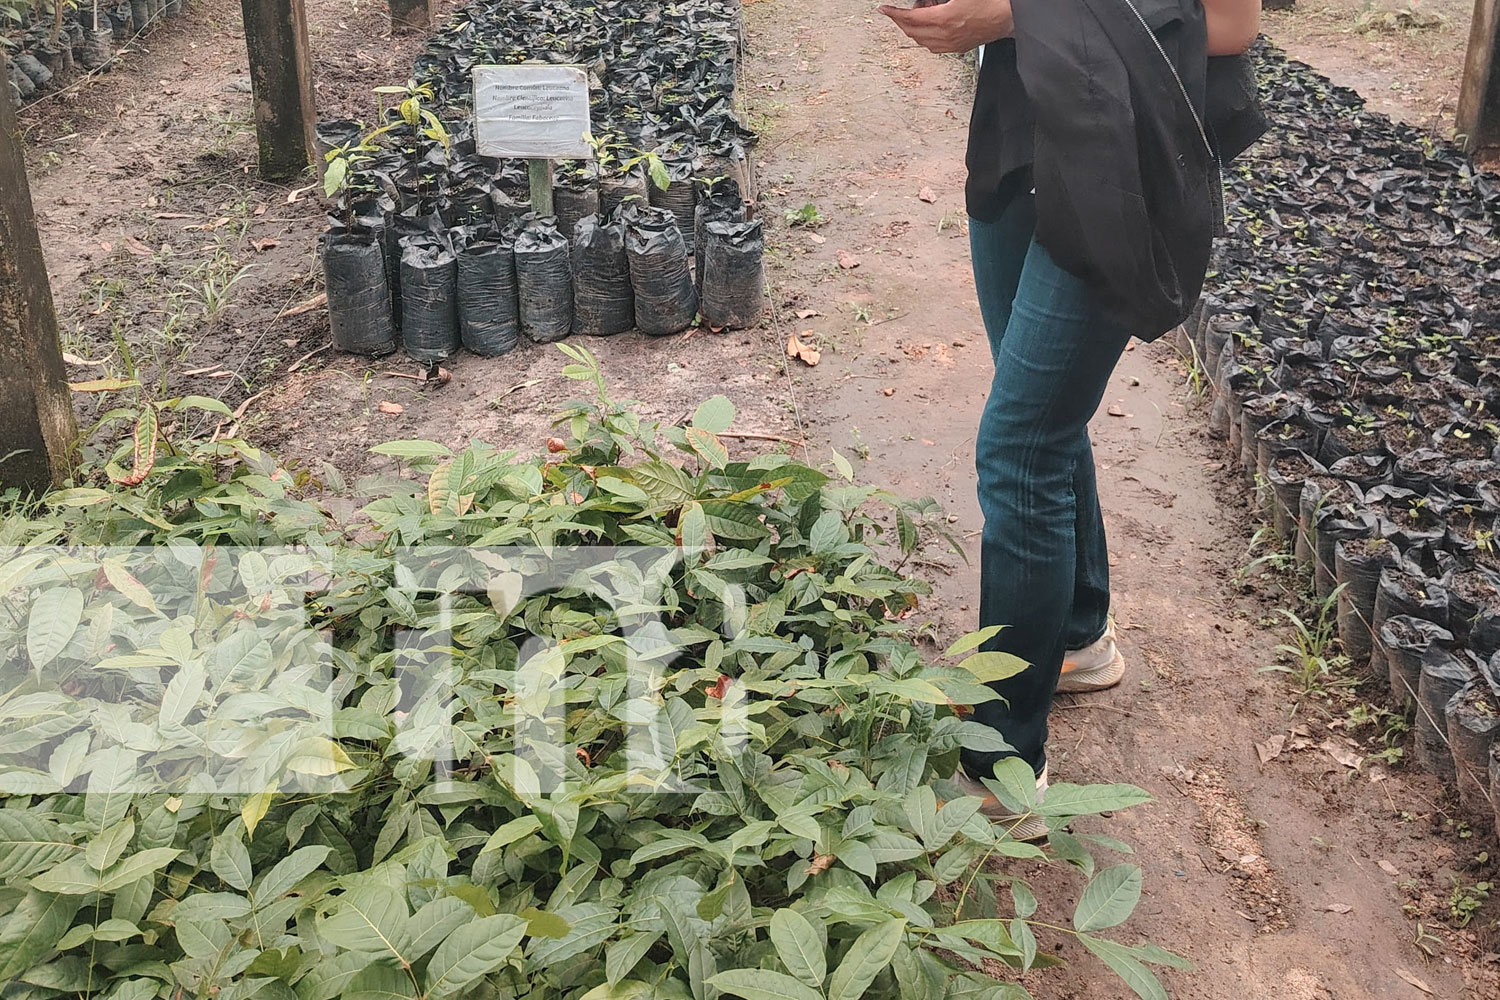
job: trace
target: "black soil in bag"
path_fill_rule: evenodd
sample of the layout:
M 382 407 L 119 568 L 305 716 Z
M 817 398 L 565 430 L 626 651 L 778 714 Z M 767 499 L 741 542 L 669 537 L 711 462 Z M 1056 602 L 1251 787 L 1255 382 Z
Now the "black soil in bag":
M 464 348 L 482 356 L 497 356 L 513 350 L 517 346 L 520 330 L 519 303 L 513 241 L 491 232 L 473 235 L 459 251 L 457 257 L 457 288 L 461 341 Z
M 573 320 L 572 270 L 568 240 L 558 231 L 553 218 L 540 219 L 532 217 L 522 225 L 515 242 L 515 262 L 520 304 L 521 330 L 534 342 L 543 343 L 561 340 L 571 332 Z
M 1335 580 L 1340 589 L 1337 600 L 1337 621 L 1339 637 L 1354 670 L 1365 672 L 1369 668 L 1373 650 L 1373 630 L 1374 606 L 1382 570 L 1395 563 L 1397 552 L 1389 541 L 1376 538 L 1358 538 L 1339 541 L 1335 546 Z M 1377 680 L 1385 680 L 1383 673 Z
M 697 192 L 693 177 L 693 165 L 691 161 L 669 161 L 665 165 L 670 183 L 664 190 L 654 183 L 650 183 L 648 199 L 651 206 L 668 210 L 673 214 L 689 255 L 694 254 L 695 238 L 695 212 Z
M 701 284 L 700 310 L 709 326 L 716 328 L 740 329 L 758 325 L 765 309 L 764 241 L 762 224 L 759 220 L 746 223 L 710 222 L 705 228 L 708 245 L 704 252 L 705 267 Z
M 529 195 L 524 197 L 514 196 L 500 187 L 495 187 L 490 194 L 494 219 L 497 226 L 502 227 L 512 221 L 526 216 L 531 210 Z
M 1429 621 L 1408 616 L 1391 616 L 1381 628 L 1381 641 L 1387 652 L 1390 683 L 1395 703 L 1400 710 L 1407 711 L 1415 706 L 1420 684 L 1421 668 L 1429 649 L 1435 647 L 1450 649 L 1455 639 L 1450 631 Z
M 701 295 L 703 277 L 706 270 L 707 225 L 714 222 L 724 222 L 737 223 L 746 221 L 746 208 L 738 185 L 732 179 L 724 179 L 715 184 L 712 189 L 702 196 L 695 207 L 695 283 Z
M 1461 688 L 1446 705 L 1446 725 L 1449 745 L 1456 773 L 1457 787 L 1461 801 L 1466 807 L 1490 809 L 1489 765 L 1493 746 L 1500 733 L 1500 705 L 1484 681 L 1474 681 Z
M 1440 583 L 1427 577 L 1418 567 L 1403 561 L 1398 565 L 1385 567 L 1381 572 L 1374 605 L 1372 628 L 1374 639 L 1370 671 L 1377 679 L 1390 677 L 1389 651 L 1383 639 L 1384 625 L 1392 617 L 1402 616 L 1425 620 L 1441 625 L 1446 625 L 1448 609 L 1448 595 Z
M 570 178 L 560 181 L 554 191 L 554 207 L 560 232 L 571 239 L 575 236 L 578 223 L 587 217 L 600 214 L 600 203 L 599 190 L 592 177 L 578 179 Z
M 415 360 L 428 365 L 445 359 L 458 350 L 460 342 L 457 308 L 457 263 L 455 255 L 445 239 L 434 236 L 417 236 L 406 240 L 401 260 L 402 337 L 405 350 Z
M 689 267 L 686 249 L 671 213 L 660 209 L 633 207 L 625 213 L 626 232 L 630 274 L 636 300 L 636 324 L 643 333 L 658 336 L 678 333 L 692 325 L 698 310 L 698 301 Z
M 648 183 L 646 177 L 639 170 L 633 170 L 626 174 L 602 178 L 599 183 L 599 213 L 606 218 L 628 202 L 640 205 L 648 204 Z
M 1314 575 L 1315 591 L 1320 599 L 1325 599 L 1333 594 L 1337 587 L 1335 550 L 1338 542 L 1346 539 L 1367 538 L 1374 534 L 1377 522 L 1373 514 L 1352 512 L 1342 507 L 1326 506 L 1319 509 L 1315 518 L 1315 571 Z
M 579 222 L 575 230 L 571 254 L 574 298 L 573 333 L 593 336 L 607 336 L 626 332 L 635 326 L 635 301 L 625 243 L 625 225 L 618 216 L 608 222 L 602 222 L 598 216 L 589 216 Z
M 392 353 L 398 348 L 397 337 L 391 313 L 390 293 L 384 247 L 379 232 L 330 232 L 323 236 L 323 257 L 329 314 L 334 346 L 337 351 L 370 356 L 380 356 Z
M 1456 693 L 1474 678 L 1474 672 L 1466 660 L 1446 649 L 1433 645 L 1428 648 L 1422 661 L 1415 718 L 1415 759 L 1422 769 L 1441 778 L 1451 787 L 1456 776 L 1452 756 L 1448 748 L 1446 725 L 1446 706 Z

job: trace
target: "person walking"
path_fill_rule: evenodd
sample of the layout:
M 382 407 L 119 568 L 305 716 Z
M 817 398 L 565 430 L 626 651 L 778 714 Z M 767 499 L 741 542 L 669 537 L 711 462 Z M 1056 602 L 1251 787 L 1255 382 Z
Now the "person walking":
M 1260 0 L 919 0 L 918 8 L 879 8 L 915 43 L 936 53 L 967 52 L 983 46 L 967 155 L 972 266 L 996 372 L 975 439 L 979 497 L 983 518 L 979 626 L 1006 626 L 983 647 L 1015 654 L 1032 666 L 993 688 L 1001 698 L 975 707 L 974 718 L 1002 734 L 1010 752 L 963 752 L 956 785 L 984 799 L 986 814 L 1001 819 L 1010 811 L 982 784 L 1002 757 L 1019 756 L 1034 768 L 1039 794 L 1047 785 L 1047 720 L 1055 692 L 1099 691 L 1119 684 L 1126 672 L 1110 618 L 1109 563 L 1087 426 L 1131 337 L 1153 340 L 1184 322 L 1201 292 L 1214 232 L 1223 224 L 1220 169 L 1264 132 L 1246 52 L 1259 32 Z M 1046 836 L 1047 825 L 1031 816 L 1011 831 L 1020 840 Z

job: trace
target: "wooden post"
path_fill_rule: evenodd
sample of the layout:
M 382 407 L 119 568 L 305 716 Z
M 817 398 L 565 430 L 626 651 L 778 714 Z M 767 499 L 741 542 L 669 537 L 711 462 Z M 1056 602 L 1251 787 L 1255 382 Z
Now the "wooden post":
M 1458 108 L 1457 131 L 1464 136 L 1466 148 L 1472 152 L 1500 147 L 1500 0 L 1476 0 Z
M 432 0 L 389 0 L 392 29 L 393 33 L 405 30 L 422 30 L 427 28 L 432 20 Z
M 241 0 L 252 87 L 254 114 L 258 141 L 260 174 L 268 180 L 286 180 L 297 177 L 315 159 L 314 142 L 316 116 L 308 46 L 304 0 Z
M 0 99 L 0 486 L 37 490 L 62 481 L 70 470 L 69 456 L 77 433 L 69 389 L 65 379 L 53 300 L 34 220 L 19 131 L 9 99 Z M 8 59 L 0 49 L 0 81 L 7 77 Z
M 531 211 L 540 217 L 555 216 L 553 191 L 554 187 L 554 169 L 552 161 L 548 159 L 529 159 L 529 172 L 531 203 Z

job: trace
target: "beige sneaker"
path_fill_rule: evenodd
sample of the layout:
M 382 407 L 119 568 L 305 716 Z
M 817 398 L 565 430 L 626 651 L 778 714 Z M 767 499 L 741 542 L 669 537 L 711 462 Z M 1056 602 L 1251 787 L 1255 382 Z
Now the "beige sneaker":
M 970 777 L 960 769 L 954 775 L 952 781 L 965 795 L 983 800 L 979 811 L 994 823 L 1007 827 L 1013 840 L 1025 842 L 1043 840 L 1048 837 L 1050 830 L 1044 818 L 1031 813 L 1020 815 L 1013 813 L 980 781 Z M 1044 797 L 1049 782 L 1046 767 L 1036 781 L 1037 797 L 1039 803 Z
M 1111 617 L 1104 636 L 1084 649 L 1066 651 L 1057 689 L 1058 693 L 1082 693 L 1102 691 L 1120 685 L 1125 673 L 1125 660 L 1116 643 L 1114 621 Z

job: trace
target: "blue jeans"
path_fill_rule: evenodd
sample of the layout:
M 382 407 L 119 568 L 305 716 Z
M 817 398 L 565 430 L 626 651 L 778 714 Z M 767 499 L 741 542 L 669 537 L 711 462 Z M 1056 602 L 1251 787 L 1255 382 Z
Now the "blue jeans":
M 976 440 L 979 501 L 984 516 L 979 624 L 1008 626 L 983 648 L 1013 653 L 1032 665 L 1024 673 L 991 686 L 1003 699 L 977 706 L 973 718 L 1000 731 L 1012 748 L 1040 773 L 1046 762 L 1047 721 L 1065 650 L 1086 647 L 1105 633 L 1110 602 L 1108 556 L 1088 427 L 1130 336 L 1096 309 L 1083 281 L 1060 268 L 1035 240 L 1034 198 L 1018 196 L 998 223 L 971 220 L 972 259 L 981 310 L 994 360 L 995 374 Z M 966 774 L 987 777 L 1002 754 L 965 751 L 962 759 Z

